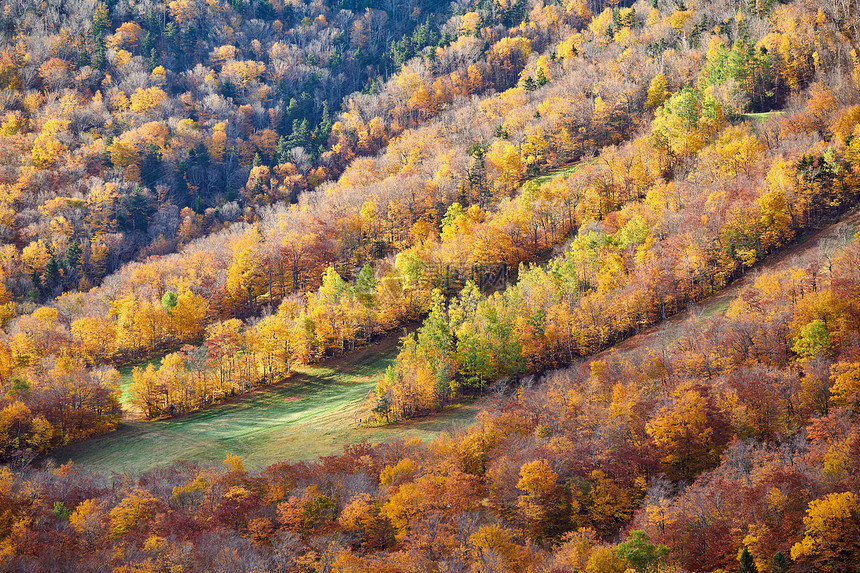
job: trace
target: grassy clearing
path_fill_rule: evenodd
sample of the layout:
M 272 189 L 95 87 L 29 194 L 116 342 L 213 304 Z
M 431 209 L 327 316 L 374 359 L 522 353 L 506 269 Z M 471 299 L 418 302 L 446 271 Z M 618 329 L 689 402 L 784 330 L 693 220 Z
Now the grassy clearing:
M 323 366 L 303 368 L 282 383 L 255 391 L 224 404 L 178 418 L 161 421 L 127 421 L 115 432 L 55 451 L 51 457 L 58 463 L 72 462 L 83 466 L 133 475 L 184 460 L 202 464 L 221 463 L 229 452 L 242 458 L 250 470 L 259 470 L 276 461 L 314 460 L 320 456 L 342 453 L 344 445 L 366 441 L 377 443 L 393 438 L 428 440 L 443 432 L 467 425 L 473 421 L 480 407 L 473 405 L 447 410 L 439 415 L 379 428 L 357 428 L 356 418 L 366 416 L 365 398 L 373 387 L 378 373 L 392 363 L 397 353 L 395 336 L 382 343 Z
M 592 162 L 587 161 L 581 161 L 567 167 L 538 176 L 529 181 L 540 185 L 552 179 L 566 177 L 574 173 L 584 166 Z
M 748 113 L 740 115 L 743 118 L 755 122 L 764 122 L 770 117 L 774 115 L 779 115 L 785 112 L 780 111 L 771 111 L 769 112 Z
M 142 363 L 124 366 L 118 369 L 120 376 L 120 402 L 126 415 L 130 412 L 131 394 L 130 388 L 132 383 L 132 372 L 135 367 L 146 369 L 149 364 L 152 364 L 156 370 L 161 367 L 162 357 L 157 357 Z

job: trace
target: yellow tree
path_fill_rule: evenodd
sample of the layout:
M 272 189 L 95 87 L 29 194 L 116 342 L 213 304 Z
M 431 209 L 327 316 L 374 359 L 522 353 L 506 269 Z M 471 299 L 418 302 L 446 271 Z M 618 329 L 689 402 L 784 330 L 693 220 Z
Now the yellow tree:
M 160 302 L 156 303 L 149 300 L 141 300 L 132 295 L 117 300 L 112 303 L 112 311 L 116 318 L 116 351 L 138 353 L 157 346 L 166 340 L 169 330 L 169 317 L 165 309 Z
M 761 211 L 762 241 L 764 250 L 768 250 L 772 247 L 778 247 L 790 241 L 794 235 L 794 225 L 802 219 L 806 210 L 805 202 L 796 191 L 795 169 L 791 163 L 779 158 L 774 161 L 766 177 L 767 184 L 766 189 L 759 198 L 759 204 Z
M 846 363 L 842 362 L 834 365 L 831 369 L 831 377 L 834 381 L 831 391 L 837 403 L 857 408 L 860 403 L 860 362 L 856 362 Z
M 149 520 L 154 516 L 157 500 L 148 492 L 141 490 L 135 490 L 110 511 L 111 537 L 118 537 L 128 533 L 139 524 Z
M 116 331 L 114 322 L 103 317 L 82 317 L 71 322 L 71 332 L 74 340 L 84 356 L 90 364 L 103 361 L 111 356 L 116 338 Z
M 40 134 L 33 143 L 31 154 L 32 165 L 38 168 L 49 168 L 54 166 L 58 158 L 66 151 L 66 147 L 61 141 L 62 135 L 67 129 L 70 123 L 68 120 L 50 119 L 43 126 Z
M 824 497 L 810 502 L 804 520 L 805 530 L 803 539 L 791 548 L 791 557 L 796 561 L 808 564 L 818 571 L 831 571 L 837 573 L 845 573 L 854 572 L 858 561 L 858 549 L 860 549 L 860 521 L 858 521 L 858 495 L 852 492 L 831 493 Z
M 526 167 L 516 147 L 506 140 L 497 140 L 490 147 L 486 155 L 487 162 L 492 166 L 497 189 L 501 191 L 506 191 L 513 188 L 525 177 L 526 171 Z
M 237 377 L 237 368 L 239 355 L 243 348 L 242 321 L 238 319 L 230 319 L 222 322 L 218 322 L 207 327 L 205 346 L 207 350 L 207 362 L 214 368 L 217 387 L 213 392 L 226 394 L 232 391 Z
M 264 375 L 271 383 L 275 381 L 275 375 L 279 373 L 289 374 L 293 363 L 296 332 L 287 318 L 279 315 L 273 315 L 264 318 L 258 322 L 254 328 L 256 334 L 255 338 L 263 367 Z
M 69 522 L 72 528 L 77 534 L 81 536 L 86 544 L 93 546 L 104 537 L 107 529 L 106 516 L 103 502 L 95 499 L 87 499 L 80 503 L 71 514 L 69 518 Z
M 600 546 L 592 550 L 585 568 L 585 573 L 624 573 L 629 570 L 629 564 L 627 560 L 618 556 L 612 546 Z
M 526 522 L 532 538 L 540 539 L 557 537 L 568 529 L 570 521 L 570 504 L 568 489 L 559 484 L 559 476 L 549 465 L 546 460 L 537 460 L 522 465 L 520 472 L 520 479 L 516 487 L 524 493 L 518 497 L 518 506 Z
M 44 240 L 39 238 L 23 248 L 21 254 L 21 259 L 30 272 L 34 272 L 43 273 L 52 256 Z
M 702 153 L 702 159 L 710 165 L 714 172 L 714 178 L 736 177 L 742 171 L 748 171 L 749 167 L 755 164 L 759 156 L 764 150 L 764 146 L 754 135 L 750 134 L 746 126 L 729 126 L 721 132 L 717 140 Z
M 145 113 L 153 109 L 167 98 L 167 93 L 163 90 L 157 87 L 139 88 L 130 96 L 130 110 L 137 113 Z
M 692 480 L 702 471 L 717 465 L 729 438 L 728 425 L 724 417 L 712 404 L 704 387 L 687 386 L 679 389 L 672 404 L 661 409 L 658 413 L 646 426 L 646 430 L 658 451 L 666 473 L 674 479 Z
M 250 229 L 229 243 L 232 251 L 232 262 L 227 272 L 226 288 L 231 298 L 236 306 L 236 310 L 252 311 L 255 307 L 257 298 L 266 293 L 266 286 L 265 277 L 262 271 L 259 253 L 261 249 L 261 235 L 257 229 Z
M 685 157 L 694 154 L 704 147 L 725 123 L 722 108 L 714 97 L 695 88 L 688 87 L 673 96 L 657 111 L 652 126 L 652 136 L 655 146 L 665 149 L 676 157 Z
M 645 104 L 647 108 L 656 108 L 660 106 L 665 102 L 669 95 L 667 78 L 662 73 L 655 76 L 651 81 L 648 88 L 646 102 Z
M 360 537 L 363 546 L 374 548 L 384 543 L 385 524 L 380 515 L 381 504 L 364 492 L 354 497 L 341 513 L 338 522 L 348 531 L 357 533 Z
M 186 366 L 185 355 L 181 352 L 175 352 L 167 355 L 162 359 L 161 365 L 155 374 L 159 385 L 159 389 L 164 399 L 164 407 L 167 414 L 172 415 L 193 409 L 197 406 L 193 383 L 193 379 Z
M 158 416 L 162 413 L 164 406 L 164 396 L 160 387 L 154 366 L 150 362 L 144 370 L 136 366 L 132 372 L 132 382 L 130 388 L 131 398 L 131 402 L 142 414 L 148 418 L 154 418 Z
M 209 313 L 209 303 L 205 298 L 186 289 L 176 297 L 176 303 L 170 313 L 170 319 L 175 333 L 180 340 L 187 341 L 199 338 L 203 333 Z

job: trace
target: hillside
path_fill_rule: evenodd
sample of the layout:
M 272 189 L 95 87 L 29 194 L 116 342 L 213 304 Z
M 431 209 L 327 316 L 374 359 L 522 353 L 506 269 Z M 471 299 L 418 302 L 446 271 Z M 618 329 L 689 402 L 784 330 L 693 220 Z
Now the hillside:
M 668 345 L 679 338 L 684 330 L 693 330 L 698 327 L 684 324 L 690 322 L 696 324 L 700 321 L 723 316 L 732 302 L 748 289 L 762 276 L 779 274 L 789 270 L 800 268 L 805 269 L 821 261 L 825 255 L 830 256 L 844 246 L 860 229 L 860 212 L 856 207 L 838 220 L 813 231 L 802 237 L 794 244 L 770 256 L 723 289 L 704 300 L 652 327 L 621 342 L 595 356 L 598 360 L 617 353 L 632 352 L 651 345 L 655 341 L 660 341 L 664 345 Z
M 855 4 L 803 0 L 780 2 L 470 0 L 456 3 L 291 3 L 278 0 L 109 2 L 82 7 L 60 0 L 8 7 L 0 19 L 0 82 L 3 87 L 0 174 L 0 304 L 0 519 L 0 568 L 12 571 L 531 571 L 536 572 L 854 571 L 860 563 L 860 235 L 855 234 L 860 187 L 860 22 Z M 32 459 L 54 455 L 58 462 L 32 468 Z

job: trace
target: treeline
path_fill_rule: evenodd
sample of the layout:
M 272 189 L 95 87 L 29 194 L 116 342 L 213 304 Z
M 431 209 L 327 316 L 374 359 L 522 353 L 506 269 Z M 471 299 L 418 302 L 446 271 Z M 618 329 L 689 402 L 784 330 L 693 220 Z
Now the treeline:
M 429 317 L 378 386 L 378 415 L 383 419 L 431 411 L 507 376 L 574 364 L 484 413 L 475 427 L 429 444 L 395 442 L 373 448 L 360 446 L 314 464 L 277 464 L 255 475 L 230 456 L 224 470 L 182 464 L 125 481 L 86 473 L 72 466 L 0 475 L 0 554 L 4 569 L 277 571 L 526 570 L 608 572 L 734 569 L 768 571 L 857 569 L 859 518 L 857 469 L 859 243 L 850 237 L 786 272 L 762 273 L 723 314 L 696 320 L 631 352 L 605 355 L 578 366 L 576 361 L 712 293 L 771 252 L 849 208 L 856 198 L 860 143 L 855 6 L 813 3 L 670 5 L 657 2 L 587 14 L 585 5 L 506 4 L 494 13 L 521 26 L 490 42 L 483 8 L 455 16 L 461 38 L 434 55 L 487 54 L 496 44 L 524 66 L 514 88 L 482 98 L 427 99 L 430 56 L 354 99 L 334 138 L 356 117 L 354 139 L 385 150 L 373 159 L 352 159 L 339 179 L 301 194 L 297 206 L 271 209 L 254 223 L 188 243 L 182 252 L 129 265 L 86 294 L 72 293 L 9 322 L 0 350 L 2 456 L 24 467 L 34 453 L 113 426 L 117 416 L 117 371 L 88 366 L 202 341 L 168 357 L 159 368 L 135 373 L 137 407 L 152 417 L 185 411 L 279 376 L 296 362 L 338 353 L 428 309 Z M 263 154 L 246 189 L 266 190 L 293 172 L 268 165 Z M 421 93 L 415 102 L 443 102 L 411 117 L 419 127 L 385 125 L 386 118 L 409 118 L 402 97 Z M 575 174 L 519 188 L 525 177 L 584 159 Z M 576 231 L 568 246 L 544 266 L 516 266 L 546 253 Z M 785 104 L 784 112 L 759 121 L 740 114 Z M 518 273 L 516 285 L 488 296 L 467 281 L 497 288 Z M 478 59 L 452 59 L 466 70 Z M 557 29 L 555 40 L 541 40 L 538 34 Z
M 584 368 L 552 374 L 547 388 L 520 402 L 533 413 L 535 426 L 545 429 L 550 443 L 562 432 L 575 445 L 569 459 L 582 459 L 590 452 L 600 452 L 601 466 L 619 455 L 637 456 L 647 449 L 665 477 L 652 480 L 630 528 L 643 528 L 655 543 L 665 543 L 681 568 L 694 571 L 733 567 L 741 546 L 747 548 L 761 572 L 853 567 L 858 557 L 855 535 L 858 514 L 856 473 L 853 460 L 857 444 L 856 342 L 860 316 L 856 303 L 858 242 L 848 226 L 845 233 L 825 242 L 802 260 L 770 272 L 761 272 L 731 303 L 724 314 L 690 319 L 673 334 L 665 333 L 627 352 L 608 352 Z M 600 446 L 585 446 L 587 439 L 601 439 Z M 847 521 L 838 527 L 836 515 L 844 515 Z M 693 485 L 677 489 L 677 479 Z M 547 410 L 535 404 L 559 404 Z
M 443 133 L 443 122 L 435 123 L 431 131 L 406 132 L 393 150 L 371 162 L 357 162 L 339 183 L 338 192 L 306 193 L 302 201 L 304 205 L 312 205 L 310 217 L 306 206 L 287 218 L 263 216 L 260 223 L 271 250 L 290 249 L 294 258 L 290 276 L 277 281 L 279 293 L 270 288 L 269 301 L 308 286 L 315 289 L 322 269 L 332 262 L 343 265 L 348 275 L 350 268 L 358 269 L 370 258 L 397 250 L 410 240 L 408 229 L 424 216 L 429 222 L 438 222 L 441 214 L 457 199 L 470 202 L 479 198 L 486 208 L 516 187 L 527 171 L 574 159 L 595 142 L 570 136 L 579 131 L 591 134 L 604 132 L 599 124 L 590 125 L 590 102 L 586 99 L 580 106 L 581 118 L 557 116 L 552 119 L 553 132 L 569 143 L 564 155 L 548 150 L 548 143 L 536 134 L 527 143 L 500 141 L 485 150 L 479 136 L 485 125 L 463 125 L 463 132 Z M 40 238 L 27 252 L 37 256 L 37 266 L 28 265 L 9 250 L 10 275 L 47 271 L 51 277 L 68 276 L 69 263 L 80 264 L 89 269 L 92 255 L 74 240 L 68 245 L 72 252 L 65 263 L 58 258 L 57 249 L 49 248 L 46 233 L 40 231 Z M 363 117 L 365 111 L 357 110 L 335 124 L 340 142 L 332 149 L 344 151 L 351 158 L 350 145 L 365 145 L 368 137 L 377 142 L 362 152 L 373 153 L 389 138 L 378 130 L 386 125 L 378 116 Z M 294 168 L 285 164 L 272 168 L 260 162 L 248 183 L 248 190 L 271 190 L 285 184 L 303 186 Z M 218 228 L 216 212 L 194 213 L 191 208 L 180 212 L 182 222 L 180 231 L 163 234 L 168 239 L 178 233 L 182 244 L 183 229 L 191 231 L 187 239 Z M 390 96 L 401 84 L 410 90 L 419 88 L 422 82 L 400 81 L 399 76 L 386 84 L 379 97 L 369 96 L 360 98 L 363 108 L 372 104 L 380 114 L 388 107 L 399 109 L 399 100 Z M 116 224 L 116 206 L 117 184 L 96 182 L 89 186 L 104 206 L 102 222 L 109 227 Z M 522 90 L 513 90 L 483 114 L 490 123 L 505 109 L 525 102 Z M 80 212 L 64 212 L 68 209 L 88 209 L 89 203 L 72 198 L 51 202 L 66 221 L 82 221 Z M 257 313 L 265 297 L 258 292 L 248 292 L 246 308 L 223 306 L 224 315 Z M 274 230 L 276 219 L 279 226 L 300 228 L 297 244 L 280 245 L 277 230 L 273 241 L 268 241 L 267 233 Z M 529 39 L 504 44 L 511 48 L 504 53 L 525 56 L 531 51 Z M 224 254 L 231 231 L 210 243 L 201 243 L 200 247 Z M 197 277 L 183 277 L 178 280 L 190 282 L 210 300 L 215 293 L 205 288 Z M 509 139 L 530 119 L 519 118 L 520 124 L 500 129 L 499 134 Z M 452 47 L 452 63 L 445 69 L 456 70 L 459 62 L 467 64 L 473 60 L 456 57 L 456 48 Z M 319 262 L 304 269 L 303 251 L 314 252 Z M 108 267 L 99 262 L 99 274 L 116 267 L 123 258 L 112 256 Z M 364 207 L 364 218 L 387 219 L 387 224 L 362 225 L 361 214 Z M 253 260 L 255 267 L 249 275 L 273 273 L 262 264 Z M 118 245 L 128 246 L 127 236 L 108 233 Z M 141 228 L 152 220 L 139 213 L 127 220 L 137 220 Z M 373 182 L 384 188 L 368 197 L 362 197 Z M 415 186 L 413 194 L 405 198 L 401 192 L 404 185 Z M 182 260 L 196 265 L 190 247 Z M 193 136 L 197 129 L 186 121 L 187 136 Z M 421 81 L 429 81 L 433 77 L 428 72 L 420 75 Z M 478 111 L 478 103 L 472 103 L 466 113 Z M 398 168 L 404 152 L 411 159 Z M 7 316 L 18 311 L 16 307 L 7 307 Z M 137 206 L 143 208 L 143 196 L 138 196 Z M 100 249 L 100 257 L 109 255 L 109 250 Z M 197 150 L 196 157 L 203 157 L 204 150 Z M 463 145 L 464 139 L 479 143 Z M 443 138 L 442 149 L 438 147 L 438 138 Z M 12 288 L 12 295 L 24 291 Z M 171 134 L 171 143 L 180 140 Z M 148 134 L 142 141 L 153 140 Z M 175 259 L 166 264 L 176 266 Z M 477 127 L 480 133 L 470 134 Z M 578 19 L 585 15 L 580 9 Z
M 404 288 L 402 280 L 395 268 L 378 283 L 370 266 L 364 266 L 353 285 L 348 284 L 331 267 L 324 273 L 321 287 L 305 299 L 298 297 L 286 298 L 275 312 L 247 325 L 235 318 L 207 326 L 204 343 L 197 347 L 188 345 L 164 357 L 159 367 L 134 368 L 131 403 L 149 418 L 182 413 L 202 407 L 224 397 L 247 391 L 259 383 L 273 383 L 289 373 L 293 365 L 315 362 L 325 356 L 352 350 L 356 344 L 366 344 L 375 336 L 399 324 L 416 319 L 423 307 L 420 294 Z

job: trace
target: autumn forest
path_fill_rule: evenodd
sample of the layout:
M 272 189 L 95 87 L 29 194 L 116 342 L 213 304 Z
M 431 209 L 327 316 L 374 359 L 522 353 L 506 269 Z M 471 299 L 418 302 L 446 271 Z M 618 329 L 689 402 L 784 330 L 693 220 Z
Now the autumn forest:
M 626 573 L 859 571 L 860 559 L 860 4 L 852 0 L 386 0 L 19 0 L 0 7 L 0 571 L 253 572 Z M 362 407 L 364 427 L 389 428 L 389 439 L 344 444 L 341 454 L 313 459 L 274 457 L 259 471 L 225 447 L 219 466 L 188 458 L 135 474 L 77 464 L 56 453 L 114 433 L 130 422 L 172 424 L 201 412 L 214 412 L 291 381 L 298 371 L 369 352 L 397 336 L 396 360 L 375 374 Z M 466 406 L 478 408 L 472 424 L 448 428 L 429 440 L 403 439 L 398 429 L 415 420 L 435 420 Z

